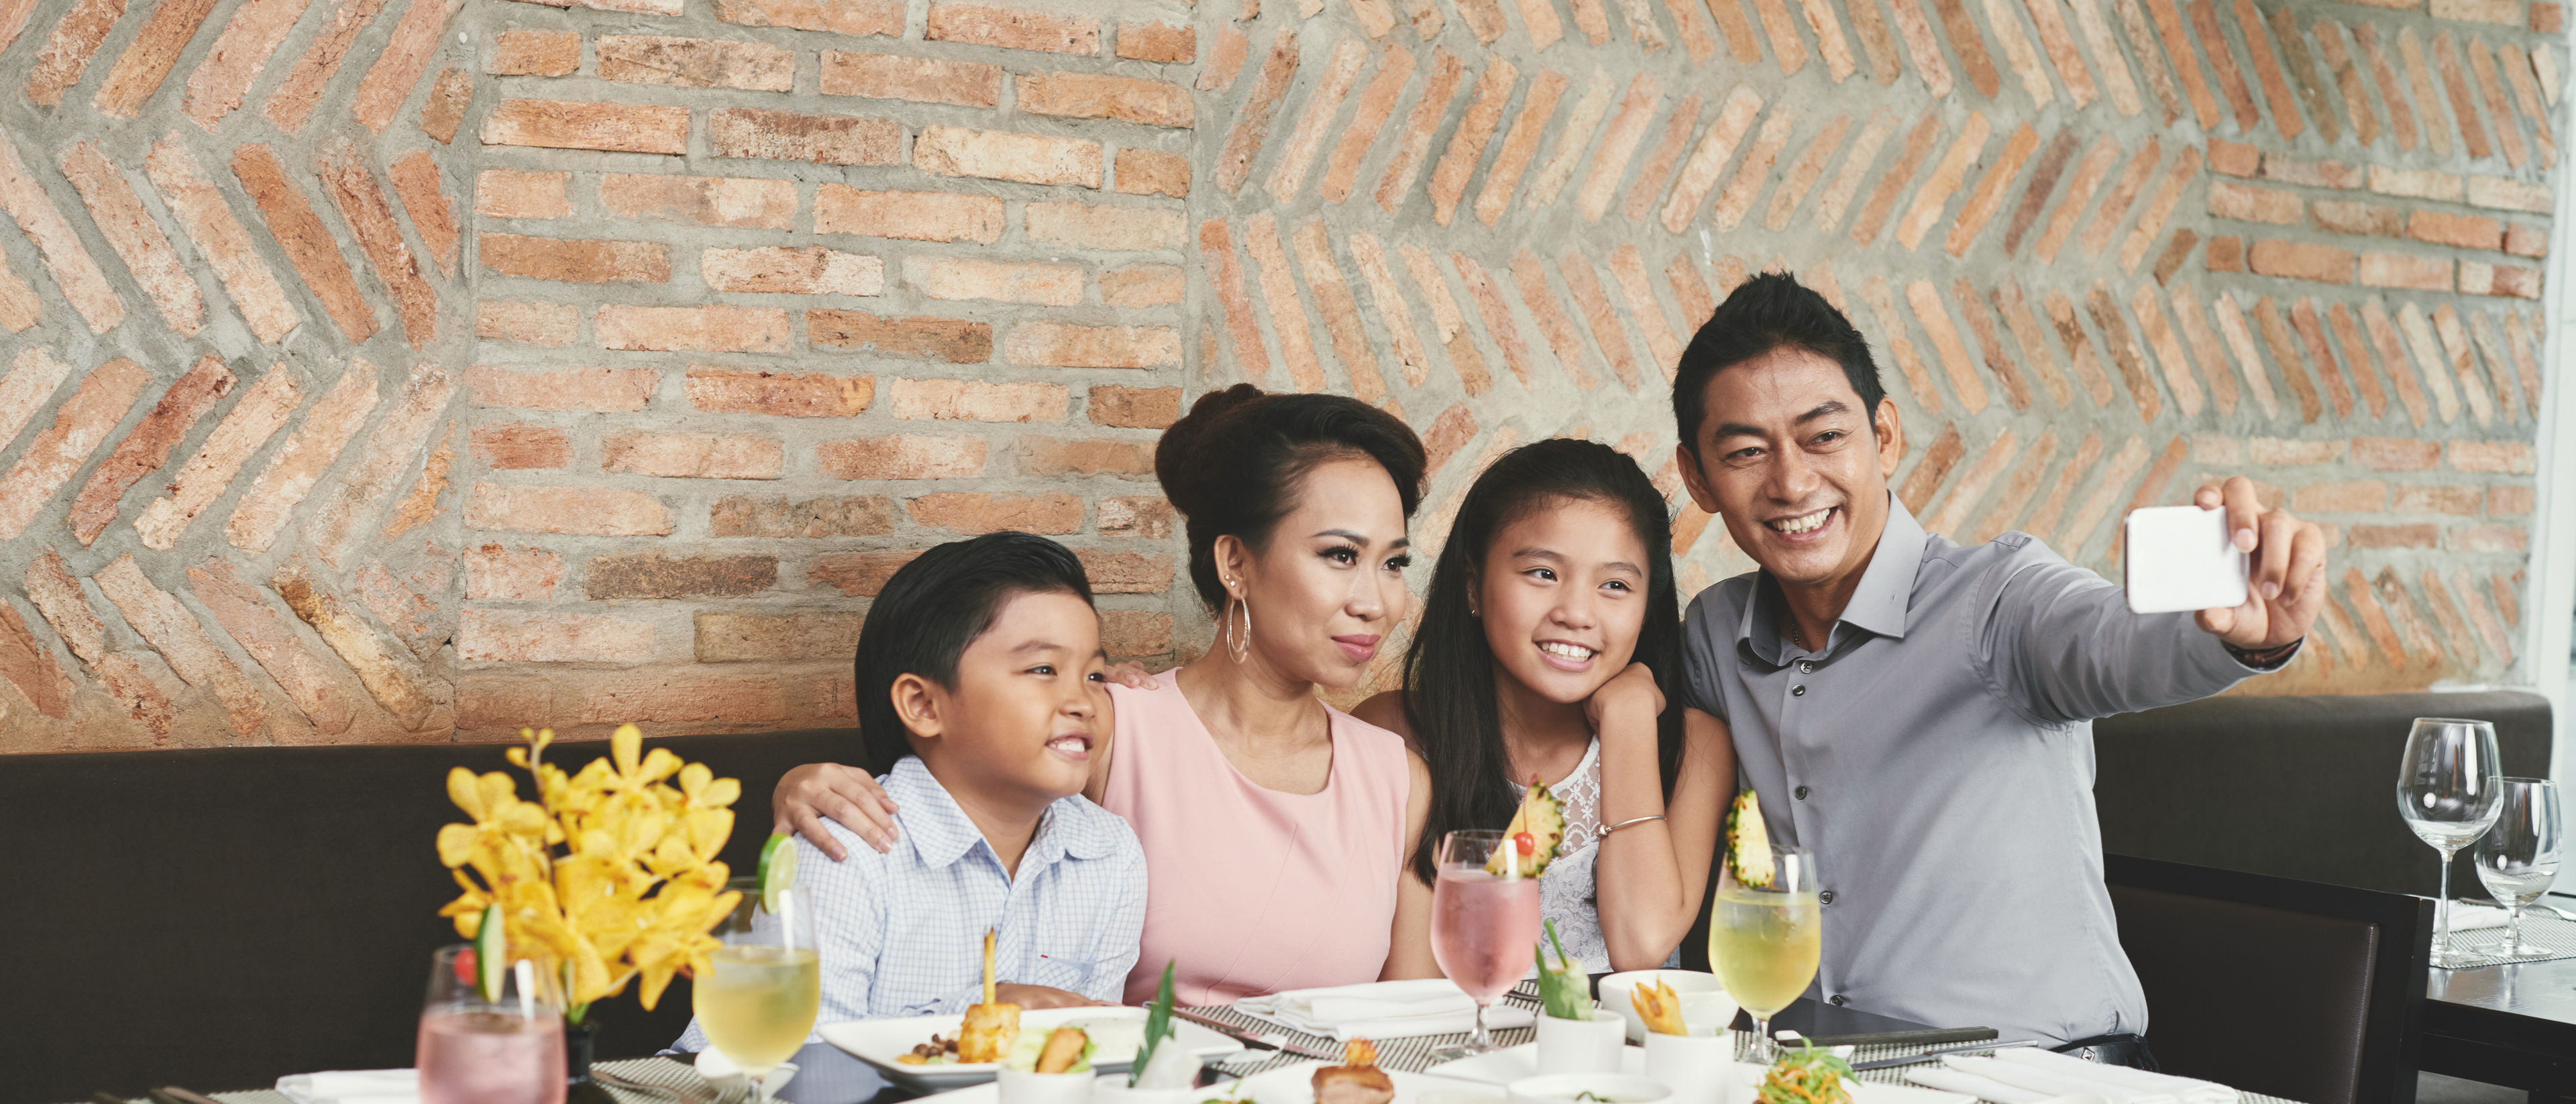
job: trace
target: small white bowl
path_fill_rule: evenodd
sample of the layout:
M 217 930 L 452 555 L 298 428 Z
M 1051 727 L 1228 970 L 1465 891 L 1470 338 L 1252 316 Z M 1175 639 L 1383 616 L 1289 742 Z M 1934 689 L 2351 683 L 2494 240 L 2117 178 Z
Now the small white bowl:
M 1644 1043 L 1646 1077 L 1667 1086 L 1673 1094 L 1673 1104 L 1726 1104 L 1729 1100 L 1728 1081 L 1734 1069 L 1735 1039 L 1731 1032 L 1718 1036 L 1649 1034 Z
M 1581 1019 L 1569 1019 L 1543 1014 L 1535 1018 L 1536 1068 L 1539 1075 L 1594 1074 L 1619 1074 L 1625 1041 L 1624 1019 L 1617 1013 L 1596 1008 Z
M 1129 1074 L 1122 1072 L 1100 1075 L 1093 1084 L 1090 1098 L 1091 1104 L 1193 1104 L 1194 1098 L 1201 1096 L 1200 1090 L 1192 1088 L 1156 1089 L 1135 1088 L 1128 1085 Z
M 1006 1067 L 996 1073 L 997 1094 L 1000 1104 L 1090 1104 L 1096 1077 L 1093 1072 L 1044 1074 L 1017 1070 Z
M 1713 1016 L 1715 1002 L 1694 995 L 1714 993 L 1722 998 L 1725 994 L 1722 982 L 1713 973 L 1671 969 L 1616 972 L 1606 976 L 1598 984 L 1599 1006 L 1619 1013 L 1627 1022 L 1627 1039 L 1642 1044 L 1647 1034 L 1644 1021 L 1634 1010 L 1631 989 L 1639 984 L 1651 985 L 1658 979 L 1669 985 L 1682 1000 L 1686 1027 L 1695 1035 L 1723 1032 L 1734 1017 L 1730 1001 L 1722 1021 L 1704 1024 L 1690 1014 L 1697 1010 Z
M 1513 1082 L 1507 1086 L 1509 1104 L 1573 1104 L 1578 1096 L 1589 1093 L 1593 1099 L 1614 1104 L 1664 1104 L 1673 1098 L 1673 1091 L 1663 1083 L 1645 1078 L 1612 1074 L 1569 1074 L 1532 1077 Z

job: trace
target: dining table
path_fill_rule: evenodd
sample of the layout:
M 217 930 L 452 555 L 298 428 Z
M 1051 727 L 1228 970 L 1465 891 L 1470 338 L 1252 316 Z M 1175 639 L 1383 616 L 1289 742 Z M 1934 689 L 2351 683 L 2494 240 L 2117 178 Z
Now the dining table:
M 925 1093 L 886 1080 L 875 1068 L 827 1042 L 808 1042 L 790 1060 L 797 1070 L 775 1096 L 785 1104 L 893 1104 L 925 1098 Z M 619 1104 L 738 1104 L 742 1097 L 723 1098 L 694 1068 L 690 1054 L 598 1062 L 593 1068 Z M 1804 998 L 1772 1018 L 1773 1031 L 1795 1030 L 1803 1036 L 1828 1042 L 1839 1036 L 1929 1031 L 1929 1025 Z M 1392 1070 L 1420 1073 L 1435 1063 L 1432 1052 L 1465 1040 L 1465 1032 L 1381 1040 L 1378 1064 Z M 1313 1059 L 1279 1050 L 1255 1048 L 1212 1064 L 1202 1082 L 1213 1085 Z M 1855 1062 L 1914 1055 L 1929 1049 L 1954 1050 L 1964 1044 L 1944 1043 L 1858 1046 L 1849 1058 Z M 289 1098 L 269 1088 L 208 1094 L 222 1104 L 294 1104 Z M 1338 1051 L 1338 1041 L 1263 1023 L 1257 1027 L 1307 1050 Z M 1532 1028 L 1494 1029 L 1493 1041 L 1506 1047 L 1533 1041 Z M 1860 1071 L 1856 1077 L 1863 1082 L 1903 1083 L 1904 1067 Z M 1188 1010 L 1221 1021 L 1253 1022 L 1225 1005 Z M 1504 1001 L 1535 1010 L 1536 996 L 1523 989 L 1507 995 Z M 2244 1092 L 2239 1104 L 2295 1104 L 2284 1099 Z M 1749 1024 L 1739 1017 L 1734 1033 L 1740 1049 L 1751 1041 Z
M 2420 1070 L 2528 1091 L 2530 1104 L 2576 1101 L 2576 956 L 2542 961 L 2492 965 L 2458 970 L 2430 967 L 2422 1026 Z M 2576 914 L 2576 894 L 2552 892 L 2541 903 Z

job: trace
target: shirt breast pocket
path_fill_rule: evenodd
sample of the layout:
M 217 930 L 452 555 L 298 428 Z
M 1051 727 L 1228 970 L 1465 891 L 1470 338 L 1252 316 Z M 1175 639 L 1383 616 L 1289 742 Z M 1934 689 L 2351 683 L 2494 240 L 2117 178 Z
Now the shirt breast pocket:
M 1083 993 L 1099 987 L 1094 976 L 1101 930 L 1108 922 L 1107 914 L 1087 906 L 1082 893 L 1066 893 L 1061 883 L 1048 887 L 1054 891 L 1039 895 L 1034 903 L 1028 961 L 1030 976 L 1013 980 Z M 1060 866 L 1054 873 L 1059 876 L 1069 871 Z

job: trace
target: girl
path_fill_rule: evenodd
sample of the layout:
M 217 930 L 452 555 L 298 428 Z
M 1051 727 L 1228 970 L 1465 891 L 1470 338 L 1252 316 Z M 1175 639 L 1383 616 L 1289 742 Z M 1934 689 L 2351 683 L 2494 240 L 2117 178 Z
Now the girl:
M 1529 778 L 1542 778 L 1565 808 L 1566 832 L 1559 856 L 1541 876 L 1542 916 L 1554 920 L 1567 952 L 1593 973 L 1667 966 L 1698 915 L 1734 770 L 1732 750 L 1722 739 L 1688 743 L 1674 696 L 1681 675 L 1682 645 L 1665 501 L 1632 459 L 1598 442 L 1554 438 L 1509 452 L 1481 474 L 1466 494 L 1435 568 L 1423 617 L 1406 658 L 1404 689 L 1372 697 L 1354 715 L 1409 736 L 1437 782 L 1422 841 L 1454 829 L 1503 827 L 1509 821 Z M 1411 860 L 1419 878 L 1435 876 L 1427 846 Z

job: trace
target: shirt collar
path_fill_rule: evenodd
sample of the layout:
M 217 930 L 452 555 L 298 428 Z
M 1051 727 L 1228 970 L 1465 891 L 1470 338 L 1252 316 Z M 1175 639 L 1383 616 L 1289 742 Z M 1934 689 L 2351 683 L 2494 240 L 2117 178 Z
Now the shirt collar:
M 1925 531 L 1904 504 L 1890 492 L 1885 527 L 1862 578 L 1836 625 L 1850 625 L 1876 635 L 1901 639 L 1905 633 L 1911 596 L 1927 539 Z M 1783 641 L 1778 630 L 1779 587 L 1767 570 L 1759 570 L 1738 631 L 1739 645 L 1776 666 L 1784 661 Z M 1832 651 L 1835 643 L 1829 640 L 1824 651 Z
M 898 819 L 923 864 L 939 868 L 954 863 L 985 842 L 977 826 L 917 756 L 905 756 L 880 783 L 899 808 Z M 1046 811 L 1021 865 L 1022 872 L 1066 858 L 1098 859 L 1114 851 L 1117 841 L 1099 816 L 1088 816 L 1087 800 L 1078 795 L 1056 801 Z

